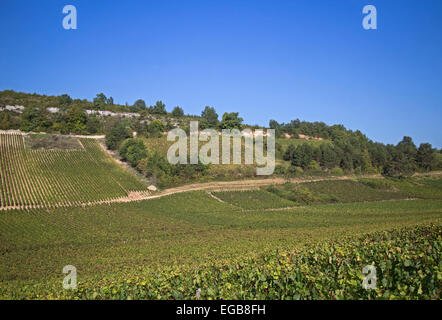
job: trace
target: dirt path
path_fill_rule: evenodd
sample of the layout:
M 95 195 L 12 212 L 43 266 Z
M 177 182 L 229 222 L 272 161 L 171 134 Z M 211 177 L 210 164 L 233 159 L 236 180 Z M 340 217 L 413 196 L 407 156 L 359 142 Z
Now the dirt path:
M 0 211 L 7 210 L 22 209 L 26 210 L 31 209 L 53 207 L 67 207 L 71 206 L 82 207 L 98 205 L 103 204 L 122 203 L 137 201 L 151 200 L 179 193 L 194 191 L 205 191 L 209 192 L 220 191 L 232 191 L 253 190 L 264 186 L 268 186 L 274 184 L 283 184 L 287 182 L 296 183 L 311 182 L 333 180 L 348 180 L 358 178 L 379 178 L 383 176 L 377 174 L 373 174 L 371 175 L 349 176 L 310 178 L 294 178 L 290 179 L 278 178 L 256 179 L 233 181 L 226 181 L 202 183 L 197 183 L 163 190 L 153 194 L 146 192 L 141 192 L 123 197 L 112 199 L 84 203 L 68 204 L 64 203 L 47 205 L 37 205 L 1 207 Z M 417 173 L 413 176 L 438 175 L 442 175 L 442 171 L 436 171 L 428 173 Z M 287 210 L 287 208 L 274 208 L 267 211 L 272 211 Z

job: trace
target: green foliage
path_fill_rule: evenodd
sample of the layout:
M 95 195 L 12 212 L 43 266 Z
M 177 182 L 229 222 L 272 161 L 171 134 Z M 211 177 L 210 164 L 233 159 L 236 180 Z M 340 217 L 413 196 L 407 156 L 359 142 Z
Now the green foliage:
M 427 171 L 429 171 L 435 168 L 436 168 L 436 150 L 432 148 L 432 145 L 428 143 L 421 143 L 418 150 L 416 156 L 417 165 L 421 168 Z
M 133 106 L 136 110 L 142 110 L 146 109 L 146 104 L 144 100 L 140 99 L 139 99 L 137 100 L 136 100 Z
M 166 107 L 166 105 L 160 100 L 155 103 L 155 105 L 150 107 L 151 111 L 151 113 L 156 114 L 167 114 Z
M 149 123 L 147 130 L 149 134 L 149 137 L 161 137 L 165 129 L 163 124 L 160 120 L 156 119 Z
M 94 106 L 98 108 L 102 108 L 107 104 L 113 104 L 113 101 L 114 100 L 110 101 L 103 93 L 100 93 L 96 95 L 96 96 L 93 100 Z
M 267 188 L 267 191 L 271 192 L 281 197 L 300 204 L 314 204 L 342 202 L 340 203 L 370 201 L 377 201 L 399 199 L 404 199 L 414 197 L 424 198 L 428 197 L 433 199 L 442 195 L 434 186 L 425 187 L 421 186 L 417 189 L 417 184 L 407 185 L 411 182 L 396 182 L 384 179 L 360 179 L 356 180 L 328 180 L 304 183 L 287 183 L 283 185 L 275 185 Z M 426 194 L 433 194 L 433 197 L 426 196 Z M 418 195 L 415 190 L 420 190 Z
M 204 110 L 202 111 L 201 115 L 202 119 L 200 125 L 200 129 L 205 129 L 209 128 L 214 129 L 218 127 L 218 115 L 214 107 L 206 106 Z
M 177 117 L 182 117 L 184 116 L 184 112 L 182 108 L 178 106 L 176 106 L 172 111 L 172 116 Z
M 240 130 L 242 129 L 242 125 L 243 119 L 238 116 L 239 114 L 238 112 L 234 112 L 228 113 L 227 112 L 223 114 L 221 123 L 220 124 L 220 128 L 223 129 L 231 129 L 229 130 L 236 129 Z
M 20 129 L 24 131 L 45 131 L 52 126 L 52 122 L 46 118 L 48 118 L 47 111 L 41 108 L 34 106 L 25 107 L 21 116 L 21 124 Z
M 67 129 L 68 131 L 73 133 L 82 134 L 86 133 L 87 123 L 87 116 L 85 112 L 79 107 L 77 106 L 73 106 L 75 107 L 70 108 L 66 115 L 66 119 Z
M 142 139 L 129 138 L 129 139 L 124 140 L 121 144 L 119 148 L 119 153 L 123 161 L 127 161 L 134 167 L 136 167 L 142 159 L 147 157 L 147 153 L 146 148 Z
M 230 191 L 224 192 L 214 192 L 213 194 L 217 197 L 228 203 L 243 209 L 259 209 L 278 208 L 291 207 L 297 204 L 277 196 L 270 192 L 263 190 L 254 190 L 252 191 L 238 191 L 234 192 Z
M 321 241 L 305 247 L 294 248 L 287 250 L 272 250 L 255 256 L 251 255 L 227 261 L 207 262 L 196 267 L 183 265 L 167 266 L 148 269 L 141 275 L 107 281 L 103 279 L 97 284 L 80 281 L 78 290 L 63 290 L 53 286 L 25 286 L 21 290 L 5 291 L 3 297 L 40 299 L 45 298 L 84 299 L 195 299 L 196 289 L 201 288 L 201 299 L 258 299 L 262 300 L 299 299 L 439 299 L 441 286 L 442 226 L 433 224 L 427 224 L 422 226 L 402 228 L 368 234 L 357 237 L 343 237 L 337 240 Z M 362 287 L 364 276 L 362 269 L 368 265 L 373 265 L 376 269 L 376 289 L 367 290 Z
M 105 141 L 107 148 L 113 150 L 117 150 L 119 147 L 121 142 L 131 137 L 132 136 L 129 130 L 125 124 L 120 122 L 118 122 L 113 125 L 107 134 L 106 133 Z
M 60 108 L 64 109 L 71 105 L 73 101 L 71 97 L 70 96 L 66 94 L 63 94 L 58 97 L 58 101 L 60 105 Z
M 86 127 L 86 132 L 92 134 L 96 134 L 100 132 L 102 132 L 102 124 L 100 120 L 97 116 L 89 116 L 88 118 L 87 116 Z
M 332 169 L 331 174 L 334 175 L 339 176 L 344 174 L 344 172 L 341 168 L 337 167 L 336 167 Z

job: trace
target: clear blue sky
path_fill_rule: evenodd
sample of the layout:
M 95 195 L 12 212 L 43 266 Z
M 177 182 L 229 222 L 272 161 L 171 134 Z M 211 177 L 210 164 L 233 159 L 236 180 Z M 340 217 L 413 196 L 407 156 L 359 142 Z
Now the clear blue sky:
M 92 99 L 99 91 L 113 97 L 116 103 L 132 103 L 140 97 L 150 105 L 161 98 L 169 111 L 177 104 L 187 113 L 199 114 L 205 105 L 214 106 L 220 115 L 227 111 L 238 111 L 247 123 L 266 125 L 271 118 L 283 123 L 296 118 L 311 121 L 323 121 L 329 124 L 341 123 L 353 130 L 359 129 L 372 139 L 386 143 L 396 143 L 405 135 L 409 135 L 418 143 L 426 141 L 442 148 L 441 124 L 442 114 L 442 0 L 399 0 L 269 1 L 216 0 L 140 1 L 38 1 L 0 0 L 0 90 L 7 89 L 53 95 L 67 93 L 73 97 Z M 378 29 L 366 31 L 362 27 L 362 7 L 367 4 L 376 5 L 378 15 Z M 62 29 L 62 7 L 67 4 L 75 5 L 78 12 L 78 30 Z

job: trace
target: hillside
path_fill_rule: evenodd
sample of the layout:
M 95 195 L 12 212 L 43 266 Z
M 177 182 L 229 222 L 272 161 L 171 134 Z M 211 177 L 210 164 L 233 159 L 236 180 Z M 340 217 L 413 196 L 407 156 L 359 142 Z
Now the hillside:
M 86 138 L 64 137 L 57 140 L 59 147 L 48 148 L 48 140 L 43 139 L 43 148 L 39 148 L 39 143 L 45 135 L 26 135 L 18 133 L 8 133 L 0 132 L 1 186 L 0 192 L 1 198 L 0 210 L 41 207 L 46 208 L 64 206 L 84 205 L 126 197 L 135 192 L 147 193 L 146 185 L 122 168 L 109 156 L 102 149 L 96 140 Z

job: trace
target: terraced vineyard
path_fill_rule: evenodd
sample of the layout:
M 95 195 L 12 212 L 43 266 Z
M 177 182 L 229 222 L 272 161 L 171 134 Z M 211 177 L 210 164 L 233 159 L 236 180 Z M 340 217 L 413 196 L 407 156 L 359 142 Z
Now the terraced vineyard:
M 102 150 L 97 141 L 85 138 L 78 139 L 82 148 L 69 150 L 49 149 L 31 149 L 26 146 L 23 134 L 0 133 L 0 173 L 1 177 L 0 204 L 0 210 L 45 207 L 53 207 L 79 205 L 126 197 L 131 192 L 146 192 L 146 186 L 134 176 L 127 172 Z

